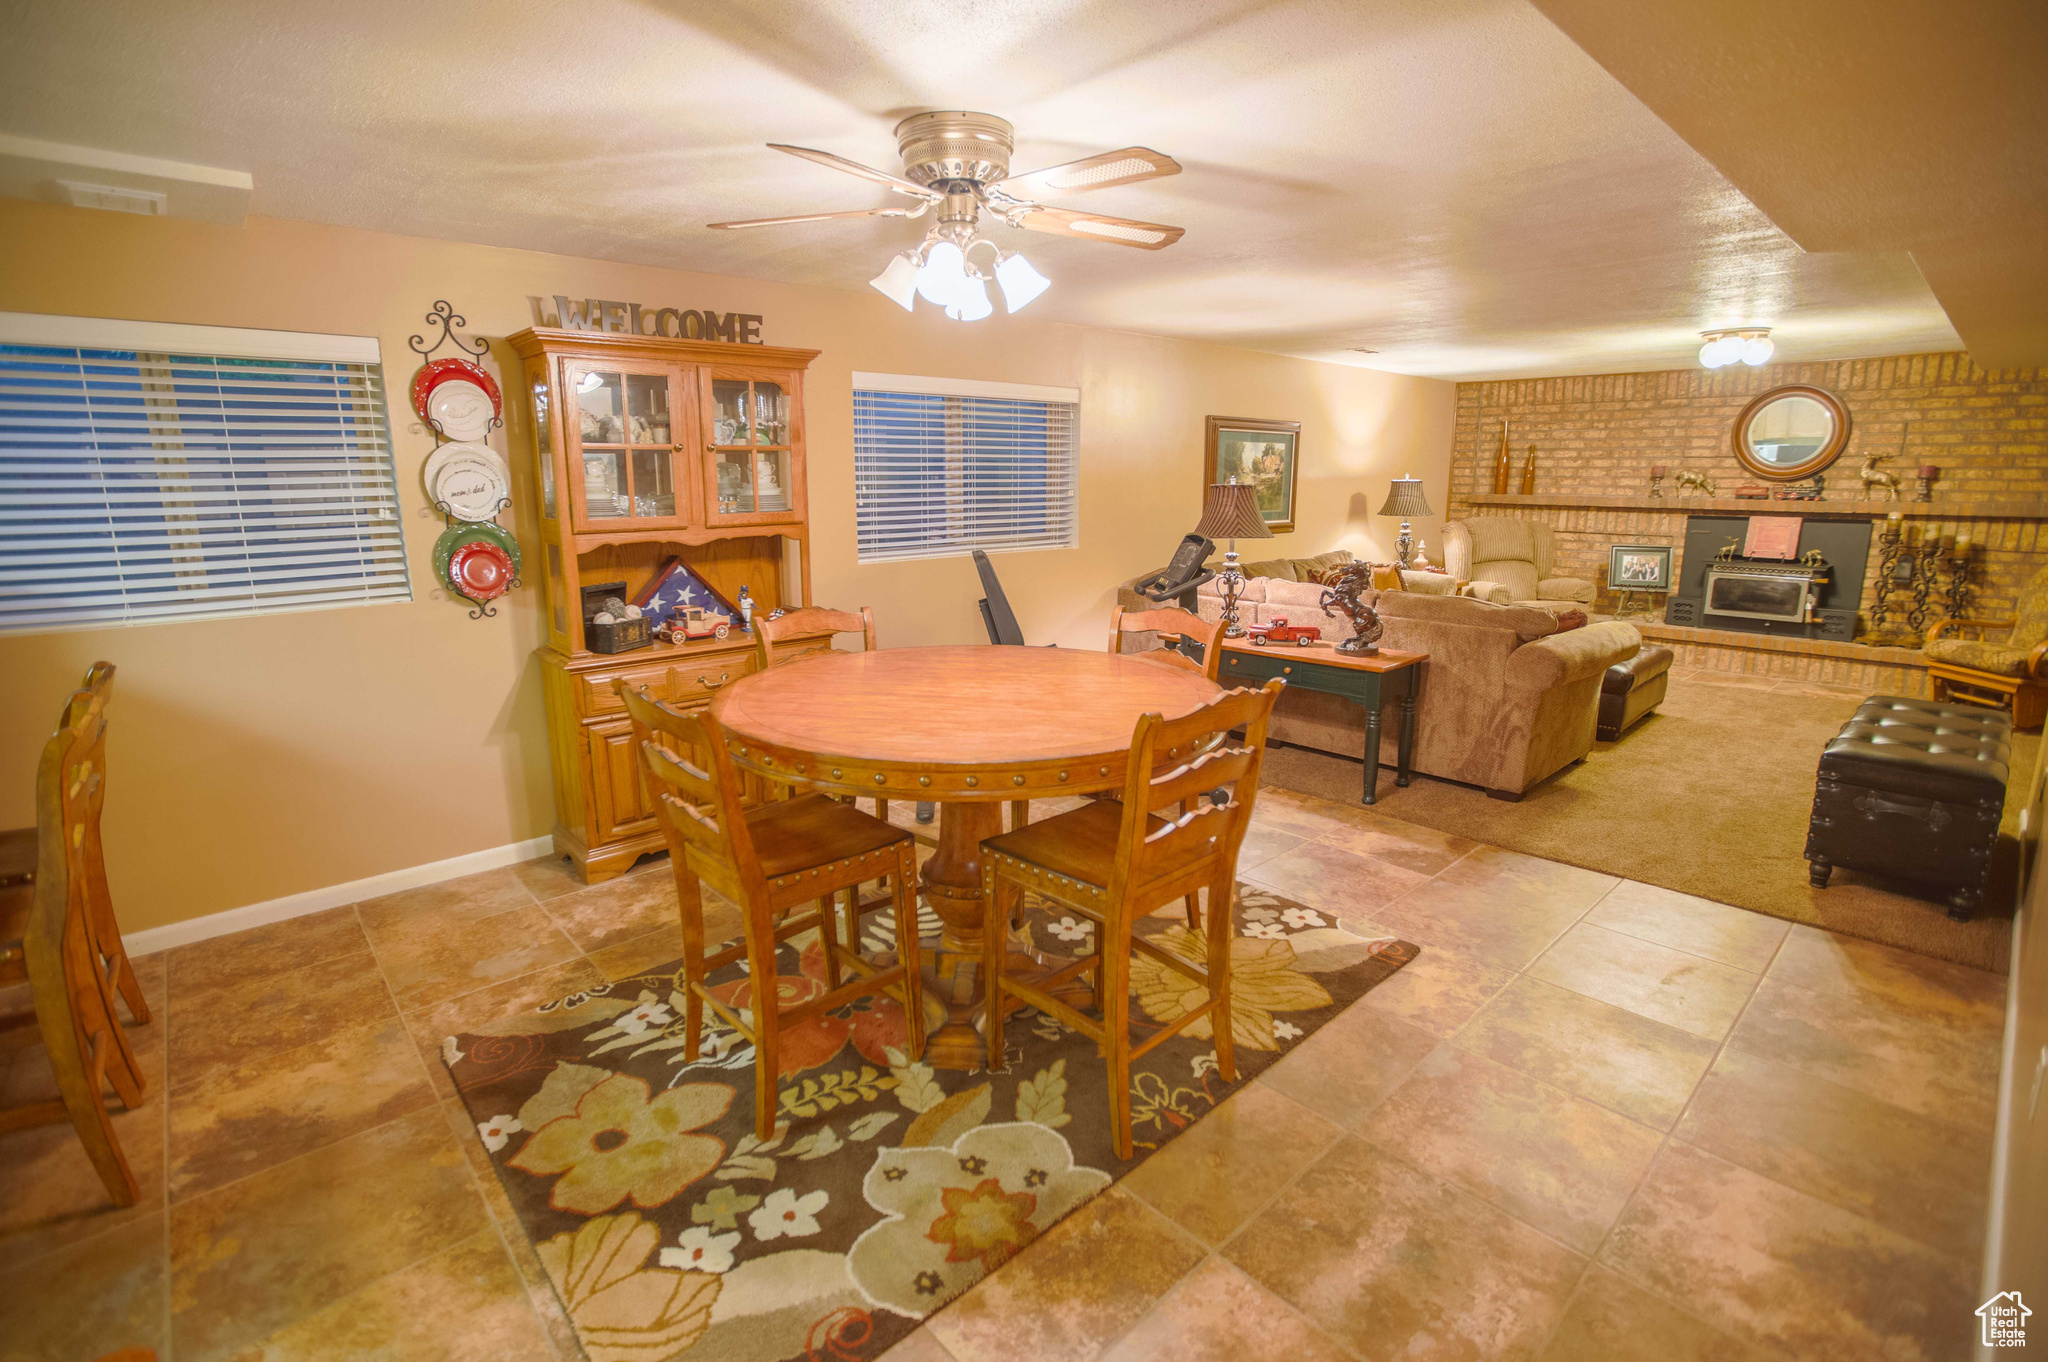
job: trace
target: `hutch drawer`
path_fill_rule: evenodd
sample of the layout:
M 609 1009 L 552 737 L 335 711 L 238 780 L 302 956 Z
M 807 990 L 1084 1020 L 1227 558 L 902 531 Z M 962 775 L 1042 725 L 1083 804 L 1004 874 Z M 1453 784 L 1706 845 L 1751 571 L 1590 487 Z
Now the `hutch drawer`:
M 572 686 L 580 716 L 587 718 L 624 714 L 624 705 L 613 687 L 614 678 L 624 678 L 632 688 L 650 687 L 656 696 L 681 708 L 708 702 L 718 689 L 752 672 L 758 663 L 756 653 L 738 652 L 706 656 L 678 653 L 634 667 L 608 668 L 574 674 Z

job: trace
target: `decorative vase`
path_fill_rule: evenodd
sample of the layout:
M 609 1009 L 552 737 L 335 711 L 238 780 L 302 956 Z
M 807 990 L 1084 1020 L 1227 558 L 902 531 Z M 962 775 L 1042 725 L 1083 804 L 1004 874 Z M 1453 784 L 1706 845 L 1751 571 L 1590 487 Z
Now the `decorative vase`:
M 1520 486 L 1520 494 L 1524 496 L 1535 495 L 1536 447 L 1532 444 L 1528 450 Z
M 1498 495 L 1507 494 L 1510 475 L 1510 459 L 1509 428 L 1507 419 L 1504 415 L 1503 426 L 1496 459 L 1494 475 L 1494 493 Z

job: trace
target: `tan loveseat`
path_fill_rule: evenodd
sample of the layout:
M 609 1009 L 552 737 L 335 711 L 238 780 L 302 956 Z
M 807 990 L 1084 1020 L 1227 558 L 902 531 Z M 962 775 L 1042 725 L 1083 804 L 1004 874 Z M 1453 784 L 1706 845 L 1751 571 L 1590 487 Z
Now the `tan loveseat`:
M 1499 797 L 1516 800 L 1531 786 L 1589 753 L 1594 740 L 1601 677 L 1610 665 L 1636 655 L 1642 640 L 1635 627 L 1605 621 L 1563 631 L 1551 611 L 1504 605 L 1452 594 L 1447 576 L 1423 589 L 1365 593 L 1385 624 L 1382 646 L 1431 654 L 1422 667 L 1413 768 L 1424 774 L 1480 786 Z M 1270 728 L 1272 738 L 1356 759 L 1364 746 L 1365 716 L 1359 705 L 1337 696 L 1292 687 L 1281 695 Z M 1316 605 L 1322 586 L 1256 577 L 1247 582 L 1239 613 L 1242 624 L 1266 623 L 1278 616 L 1320 627 L 1327 641 L 1349 637 L 1348 620 L 1325 618 Z M 1382 760 L 1391 766 L 1397 757 L 1397 726 L 1391 713 L 1384 718 Z M 1219 618 L 1222 604 L 1212 582 L 1197 595 L 1201 615 Z M 1157 644 L 1132 637 L 1124 646 L 1133 652 Z
M 1454 577 L 1468 582 L 1467 594 L 1495 603 L 1525 605 L 1554 612 L 1590 608 L 1595 598 L 1595 584 L 1588 579 L 1554 576 L 1555 553 L 1553 528 L 1545 523 L 1505 517 L 1482 517 L 1467 521 L 1449 521 L 1443 527 L 1444 564 Z

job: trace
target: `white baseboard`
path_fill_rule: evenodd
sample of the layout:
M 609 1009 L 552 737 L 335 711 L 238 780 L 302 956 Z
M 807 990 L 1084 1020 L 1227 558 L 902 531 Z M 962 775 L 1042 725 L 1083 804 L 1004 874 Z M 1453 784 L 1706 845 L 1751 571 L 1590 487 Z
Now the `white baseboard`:
M 546 854 L 553 849 L 553 836 L 542 836 L 224 911 L 123 935 L 123 943 L 130 957 L 136 957 L 404 890 L 506 866 Z

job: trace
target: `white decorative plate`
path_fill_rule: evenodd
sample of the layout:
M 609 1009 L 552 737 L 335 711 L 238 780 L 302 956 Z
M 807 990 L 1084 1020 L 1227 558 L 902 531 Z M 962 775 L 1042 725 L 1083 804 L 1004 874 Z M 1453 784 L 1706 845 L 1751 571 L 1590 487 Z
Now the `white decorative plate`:
M 446 379 L 433 387 L 427 401 L 428 418 L 445 437 L 458 442 L 479 441 L 487 435 L 496 414 L 491 397 L 481 386 L 463 379 Z
M 478 443 L 460 442 L 441 445 L 428 460 L 422 475 L 431 500 L 446 505 L 450 513 L 466 521 L 491 521 L 510 494 L 509 473 L 502 459 L 487 446 Z

